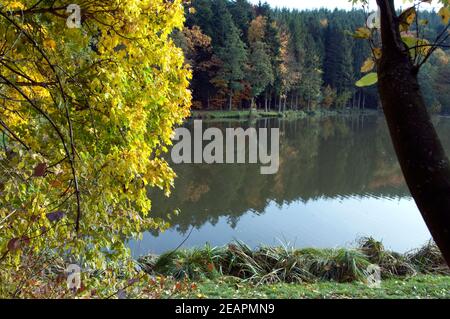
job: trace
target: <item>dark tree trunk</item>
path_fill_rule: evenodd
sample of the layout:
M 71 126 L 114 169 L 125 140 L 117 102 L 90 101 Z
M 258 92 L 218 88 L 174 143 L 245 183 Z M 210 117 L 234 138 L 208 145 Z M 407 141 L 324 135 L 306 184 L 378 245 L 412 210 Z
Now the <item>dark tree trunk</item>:
M 446 261 L 450 266 L 450 164 L 439 139 L 426 108 L 425 102 L 418 83 L 417 70 L 410 59 L 400 35 L 398 19 L 396 13 L 393 0 L 377 0 L 381 13 L 381 28 L 383 48 L 383 54 L 378 67 L 379 84 L 379 90 L 384 111 L 392 139 L 406 182 L 417 205 L 436 243 L 442 252 Z
M 359 90 L 358 99 L 358 109 L 361 109 L 361 102 L 362 94 L 362 90 Z
M 366 96 L 363 92 L 363 98 L 362 109 L 365 110 L 366 106 Z
M 265 112 L 268 112 L 268 102 L 267 91 L 265 94 Z

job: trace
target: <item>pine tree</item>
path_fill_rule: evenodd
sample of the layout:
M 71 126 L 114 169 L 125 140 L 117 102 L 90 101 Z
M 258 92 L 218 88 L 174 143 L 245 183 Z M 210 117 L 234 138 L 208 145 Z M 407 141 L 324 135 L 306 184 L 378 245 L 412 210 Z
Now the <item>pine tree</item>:
M 214 84 L 228 95 L 229 105 L 230 111 L 232 108 L 233 97 L 235 93 L 241 91 L 243 88 L 242 81 L 245 76 L 244 68 L 245 68 L 247 61 L 247 51 L 246 46 L 240 37 L 239 31 L 233 22 L 232 17 L 225 5 L 225 0 L 220 0 L 216 2 L 217 6 L 217 12 L 221 14 L 221 19 L 217 27 L 220 32 L 217 39 L 219 44 L 216 48 L 216 55 L 221 62 L 221 66 L 216 75 L 212 80 Z
M 253 7 L 247 0 L 236 0 L 230 4 L 230 12 L 237 27 L 242 33 L 243 39 L 247 39 L 250 22 L 254 19 L 255 15 Z
M 251 86 L 252 100 L 252 109 L 254 106 L 254 99 L 260 95 L 267 87 L 269 85 L 273 84 L 274 78 L 270 57 L 267 52 L 266 45 L 260 41 L 251 44 L 251 52 L 249 62 L 249 71 L 247 79 Z

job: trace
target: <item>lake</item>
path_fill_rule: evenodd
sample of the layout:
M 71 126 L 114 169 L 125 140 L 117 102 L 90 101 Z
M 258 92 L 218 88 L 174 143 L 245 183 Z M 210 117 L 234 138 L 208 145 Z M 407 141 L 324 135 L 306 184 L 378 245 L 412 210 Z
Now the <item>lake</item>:
M 159 254 L 178 247 L 182 243 L 184 248 L 202 246 L 207 243 L 213 246 L 225 245 L 234 240 L 240 240 L 251 246 L 288 244 L 300 248 L 309 247 L 326 248 L 355 246 L 357 238 L 371 236 L 383 242 L 387 248 L 400 252 L 404 252 L 419 247 L 431 238 L 419 212 L 406 186 L 392 146 L 383 115 L 354 115 L 290 120 L 286 119 L 262 119 L 251 121 L 222 121 L 204 122 L 203 128 L 217 127 L 223 130 L 230 127 L 280 128 L 280 169 L 276 175 L 260 175 L 260 164 L 188 164 L 172 165 L 178 176 L 175 182 L 175 188 L 170 198 L 164 197 L 162 193 L 153 190 L 149 192 L 153 202 L 152 216 L 166 219 L 170 213 L 171 228 L 163 233 L 147 232 L 141 241 L 132 241 L 130 245 L 134 256 L 152 253 Z M 446 148 L 450 152 L 450 118 L 436 117 L 433 121 Z M 193 125 L 189 122 L 185 126 L 191 130 Z M 175 210 L 179 211 L 178 215 L 172 214 Z

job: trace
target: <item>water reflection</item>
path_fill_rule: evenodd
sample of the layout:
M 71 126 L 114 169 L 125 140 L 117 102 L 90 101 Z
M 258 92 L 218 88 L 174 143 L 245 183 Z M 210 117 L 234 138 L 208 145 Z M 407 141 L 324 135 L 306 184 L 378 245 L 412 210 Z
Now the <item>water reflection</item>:
M 142 241 L 130 243 L 134 254 L 159 253 L 178 247 L 193 226 L 193 232 L 185 244 L 186 247 L 203 245 L 207 242 L 213 245 L 223 245 L 234 239 L 242 240 L 253 246 L 264 244 L 272 245 L 286 240 L 299 247 L 329 247 L 349 245 L 359 236 L 370 235 L 383 240 L 388 247 L 400 251 L 417 247 L 431 238 L 405 184 L 391 144 L 384 118 L 380 116 L 341 116 L 318 119 L 285 120 L 275 119 L 259 120 L 251 123 L 227 121 L 204 124 L 204 129 L 212 126 L 224 129 L 228 127 L 279 127 L 281 132 L 280 147 L 280 171 L 275 175 L 260 175 L 259 165 L 238 164 L 230 165 L 185 164 L 173 166 L 178 175 L 172 196 L 169 200 L 157 192 L 152 192 L 154 216 L 164 217 L 178 208 L 180 215 L 171 217 L 173 228 L 163 234 L 147 233 Z M 435 123 L 445 145 L 450 149 L 450 118 L 436 118 Z

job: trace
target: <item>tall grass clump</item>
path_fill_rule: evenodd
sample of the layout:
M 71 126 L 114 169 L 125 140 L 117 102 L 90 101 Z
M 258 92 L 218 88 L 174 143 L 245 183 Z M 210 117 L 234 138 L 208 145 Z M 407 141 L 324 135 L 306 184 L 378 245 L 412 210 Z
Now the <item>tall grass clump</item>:
M 365 255 L 361 252 L 357 250 L 337 249 L 325 249 L 323 250 L 308 250 L 307 255 L 306 262 L 309 272 L 322 281 L 350 282 L 355 281 L 365 281 L 367 277 L 366 274 L 366 270 L 371 264 Z
M 381 273 L 383 278 L 397 277 L 406 276 L 414 276 L 417 272 L 413 264 L 411 264 L 407 257 L 403 255 L 393 252 L 386 250 L 382 242 L 376 240 L 371 237 L 364 237 L 359 240 L 359 248 L 367 257 L 371 264 L 378 265 L 381 269 Z
M 187 278 L 195 280 L 205 278 L 212 278 L 218 275 L 215 265 L 221 263 L 217 260 L 222 257 L 224 249 L 207 245 L 203 248 L 199 248 L 193 249 L 172 251 L 164 254 L 155 260 L 152 258 L 144 257 L 139 259 L 138 262 L 143 270 L 147 272 L 161 274 L 173 277 L 177 279 L 183 279 Z
M 447 264 L 440 251 L 436 244 L 432 241 L 429 241 L 426 245 L 419 249 L 413 251 L 407 254 L 408 259 L 414 264 L 421 273 L 429 274 L 433 274 L 450 275 L 450 269 Z
M 178 279 L 187 278 L 195 280 L 220 276 L 232 276 L 255 284 L 298 283 L 324 281 L 343 282 L 351 282 L 356 281 L 367 282 L 370 265 L 376 265 L 380 267 L 382 278 L 413 276 L 419 273 L 450 274 L 442 255 L 434 243 L 428 243 L 425 247 L 403 255 L 386 250 L 382 243 L 369 237 L 360 239 L 356 248 L 350 249 L 339 248 L 335 249 L 297 249 L 286 244 L 279 247 L 261 247 L 255 250 L 242 242 L 236 241 L 224 247 L 212 247 L 208 245 L 203 248 L 175 251 L 164 254 L 158 257 L 148 256 L 139 259 L 139 263 L 145 272 L 170 276 Z

